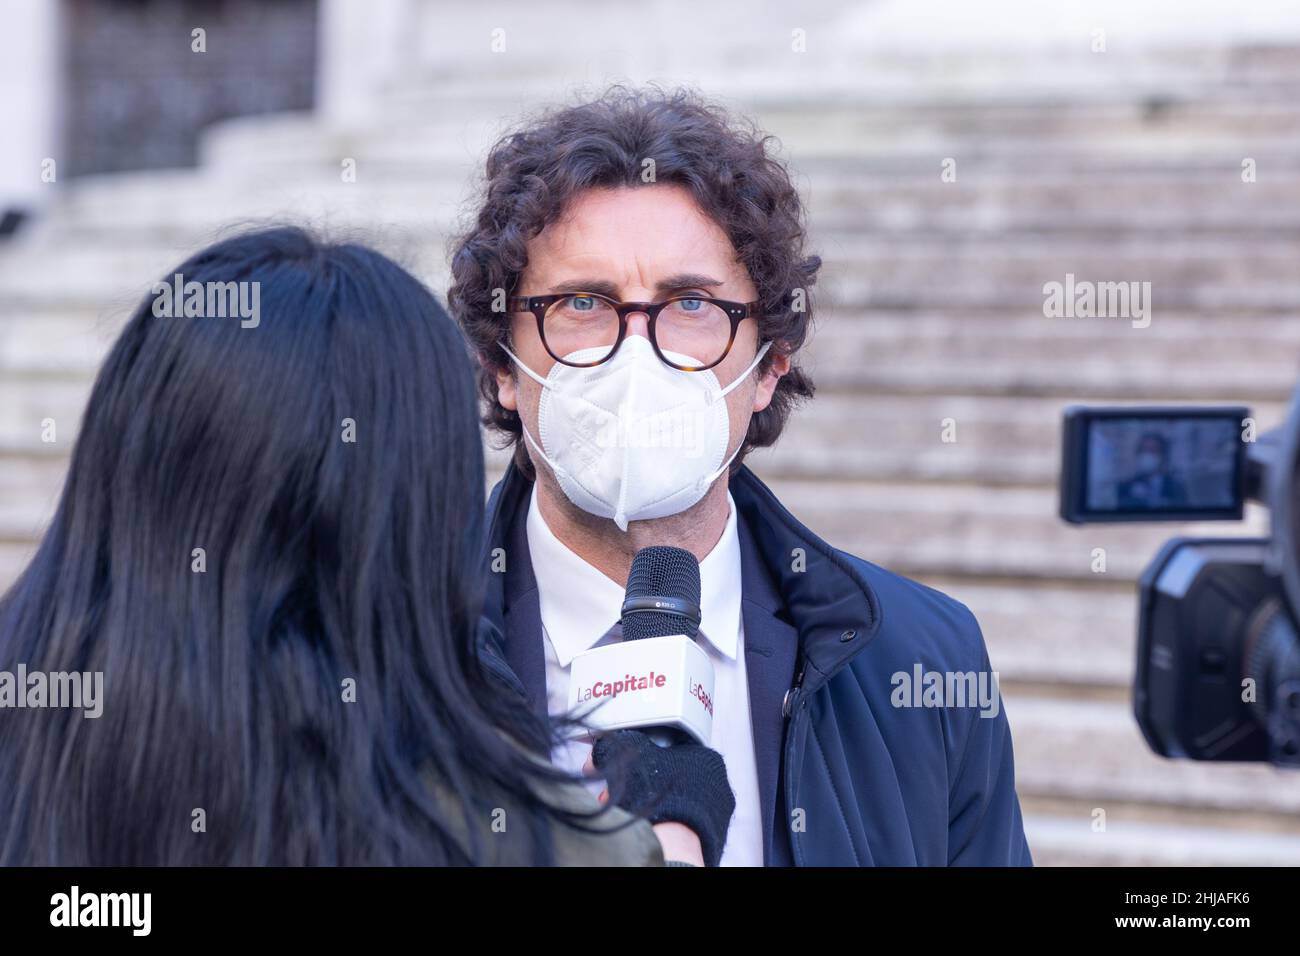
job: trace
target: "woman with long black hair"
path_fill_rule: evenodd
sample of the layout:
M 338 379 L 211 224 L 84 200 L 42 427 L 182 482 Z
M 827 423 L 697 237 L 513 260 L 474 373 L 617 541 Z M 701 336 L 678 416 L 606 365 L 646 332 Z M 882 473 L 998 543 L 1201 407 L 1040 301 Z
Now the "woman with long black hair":
M 132 315 L 94 384 L 56 514 L 32 562 L 0 603 L 0 670 L 103 675 L 102 714 L 93 718 L 74 708 L 29 708 L 0 711 L 0 865 L 658 863 L 663 857 L 648 823 L 605 810 L 542 761 L 554 734 L 493 682 L 473 649 L 483 586 L 483 464 L 475 395 L 465 348 L 451 321 L 419 282 L 387 258 L 358 244 L 325 244 L 294 227 L 230 237 L 193 256 L 163 280 Z

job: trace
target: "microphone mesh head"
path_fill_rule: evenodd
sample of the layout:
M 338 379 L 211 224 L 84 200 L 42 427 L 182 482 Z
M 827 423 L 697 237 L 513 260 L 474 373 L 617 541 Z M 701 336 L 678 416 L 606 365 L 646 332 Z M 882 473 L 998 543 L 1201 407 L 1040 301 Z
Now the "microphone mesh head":
M 690 551 L 672 546 L 649 546 L 638 551 L 633 560 L 626 590 L 626 599 L 659 597 L 687 602 L 694 610 L 693 615 L 687 616 L 663 610 L 646 610 L 623 613 L 622 618 L 624 640 L 683 634 L 693 639 L 698 635 L 701 588 L 698 561 Z

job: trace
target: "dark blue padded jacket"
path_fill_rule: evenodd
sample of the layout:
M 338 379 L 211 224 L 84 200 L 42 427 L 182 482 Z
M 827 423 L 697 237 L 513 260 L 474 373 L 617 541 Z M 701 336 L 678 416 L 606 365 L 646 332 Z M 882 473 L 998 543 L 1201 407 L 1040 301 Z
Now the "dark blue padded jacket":
M 767 864 L 801 866 L 1032 865 L 1014 782 L 1012 740 L 979 625 L 963 603 L 834 548 L 803 526 L 747 467 L 730 476 L 742 556 L 742 619 Z M 491 671 L 544 714 L 546 705 L 542 627 L 524 524 L 532 483 L 511 465 L 488 503 L 488 592 L 479 634 L 480 654 Z M 967 702 L 923 694 L 914 679 L 933 673 L 972 691 Z M 982 673 L 996 706 L 980 707 L 973 688 Z

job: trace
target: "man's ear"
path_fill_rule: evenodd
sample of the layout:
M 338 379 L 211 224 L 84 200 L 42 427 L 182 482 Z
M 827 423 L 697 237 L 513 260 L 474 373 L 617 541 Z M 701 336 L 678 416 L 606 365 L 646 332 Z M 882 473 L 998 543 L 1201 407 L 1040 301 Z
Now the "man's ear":
M 500 366 L 494 366 L 486 357 L 480 354 L 479 361 L 483 368 L 493 374 L 496 380 L 498 391 L 497 398 L 500 405 L 510 411 L 518 411 L 517 400 L 517 384 L 512 370 L 508 365 Z
M 753 409 L 755 413 L 762 411 L 768 407 L 780 378 L 789 372 L 791 365 L 790 358 L 787 354 L 776 352 L 774 348 L 771 352 L 772 358 L 769 366 L 760 378 L 755 391 Z

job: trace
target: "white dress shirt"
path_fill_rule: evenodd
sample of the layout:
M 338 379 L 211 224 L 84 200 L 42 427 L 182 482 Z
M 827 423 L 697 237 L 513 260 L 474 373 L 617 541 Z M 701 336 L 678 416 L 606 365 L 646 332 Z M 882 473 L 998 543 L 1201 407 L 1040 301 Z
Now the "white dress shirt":
M 700 563 L 701 603 L 700 645 L 707 653 L 715 669 L 715 712 L 710 746 L 722 755 L 737 803 L 721 859 L 722 866 L 763 866 L 763 832 L 745 661 L 741 598 L 741 561 L 735 504 L 728 492 L 729 517 L 720 540 Z M 553 715 L 567 712 L 570 665 L 576 655 L 615 638 L 606 634 L 619 619 L 626 590 L 573 552 L 552 533 L 539 509 L 534 486 L 526 522 L 527 538 L 539 595 L 549 712 Z M 578 773 L 590 752 L 590 744 L 575 740 L 559 747 L 553 756 L 554 763 Z M 593 792 L 599 792 L 603 784 L 593 783 Z

